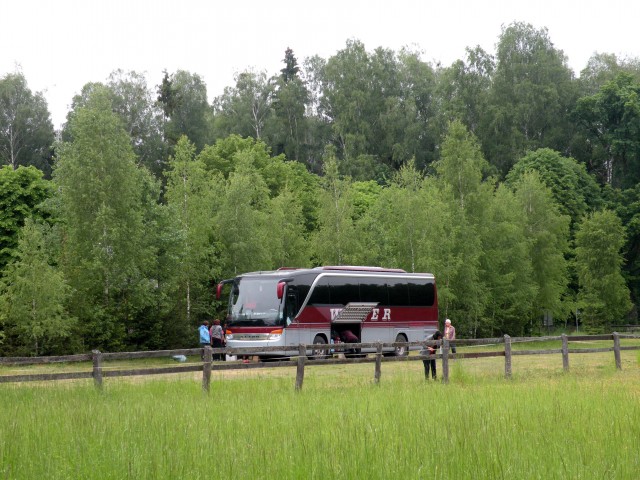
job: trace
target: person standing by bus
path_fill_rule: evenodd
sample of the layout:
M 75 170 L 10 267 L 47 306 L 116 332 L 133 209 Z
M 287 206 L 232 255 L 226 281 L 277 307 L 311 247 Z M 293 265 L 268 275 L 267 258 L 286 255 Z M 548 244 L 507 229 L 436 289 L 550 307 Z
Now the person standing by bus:
M 436 371 L 436 362 L 435 355 L 437 351 L 436 345 L 430 345 L 421 353 L 425 355 L 434 356 L 431 358 L 423 360 L 423 363 L 425 371 L 425 380 L 428 380 L 430 371 L 433 379 L 436 380 L 437 376 Z M 442 335 L 440 331 L 436 331 L 432 336 L 432 340 L 436 341 L 442 339 Z
M 445 325 L 444 338 L 448 340 L 450 345 L 451 352 L 455 354 L 456 352 L 455 340 L 456 336 L 455 327 L 451 324 L 451 320 L 447 318 L 445 321 Z
M 211 327 L 209 331 L 211 340 L 211 344 L 212 348 L 224 348 L 224 333 L 220 323 L 220 319 L 214 319 Z M 222 354 L 215 354 L 213 358 L 215 360 L 222 360 Z
M 209 322 L 204 320 L 199 328 L 199 341 L 200 345 L 203 349 L 201 357 L 204 361 L 204 347 L 211 344 L 211 339 L 209 331 Z

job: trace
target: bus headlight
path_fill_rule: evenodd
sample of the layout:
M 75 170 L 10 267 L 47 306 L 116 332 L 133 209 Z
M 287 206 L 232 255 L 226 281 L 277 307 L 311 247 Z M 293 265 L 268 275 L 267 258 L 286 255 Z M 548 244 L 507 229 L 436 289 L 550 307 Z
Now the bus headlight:
M 232 340 L 233 338 L 233 333 L 231 331 L 227 330 L 225 332 L 225 338 L 228 340 Z
M 268 340 L 278 340 L 282 336 L 283 330 L 281 329 L 270 331 Z

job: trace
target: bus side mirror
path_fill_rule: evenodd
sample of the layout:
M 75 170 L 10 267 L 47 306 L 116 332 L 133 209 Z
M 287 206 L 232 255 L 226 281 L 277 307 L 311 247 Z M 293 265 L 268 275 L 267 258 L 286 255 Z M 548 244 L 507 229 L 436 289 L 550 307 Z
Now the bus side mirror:
M 223 284 L 222 282 L 217 284 L 216 293 L 216 299 L 219 300 L 220 300 L 222 292 Z
M 277 297 L 280 301 L 283 298 L 284 294 L 285 287 L 287 282 L 281 281 L 277 283 Z

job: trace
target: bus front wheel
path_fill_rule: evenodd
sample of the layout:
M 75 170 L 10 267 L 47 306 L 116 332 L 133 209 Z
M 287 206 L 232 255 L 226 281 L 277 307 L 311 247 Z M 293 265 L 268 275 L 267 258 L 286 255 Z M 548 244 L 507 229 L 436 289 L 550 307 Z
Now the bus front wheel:
M 311 359 L 325 359 L 328 355 L 328 351 L 325 349 L 317 349 L 313 348 L 312 351 Z M 324 336 L 320 335 L 315 335 L 313 342 L 314 345 L 326 345 L 327 341 Z
M 408 347 L 406 346 L 396 346 L 394 352 L 394 356 L 401 357 L 408 355 Z M 398 334 L 395 340 L 396 344 L 397 343 L 407 342 L 407 337 L 403 334 Z

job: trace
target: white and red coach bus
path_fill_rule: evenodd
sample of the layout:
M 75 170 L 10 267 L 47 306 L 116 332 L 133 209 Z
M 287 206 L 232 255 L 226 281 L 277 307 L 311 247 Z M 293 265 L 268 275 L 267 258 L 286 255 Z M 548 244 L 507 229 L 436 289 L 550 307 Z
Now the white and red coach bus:
M 349 330 L 359 338 L 361 343 L 386 342 L 414 342 L 423 340 L 438 329 L 437 293 L 434 275 L 426 273 L 408 273 L 404 270 L 372 267 L 328 266 L 309 269 L 283 268 L 275 271 L 251 272 L 220 282 L 217 287 L 217 298 L 221 298 L 224 285 L 230 285 L 226 330 L 228 347 L 264 347 L 329 343 L 333 331 L 338 333 Z M 408 353 L 406 347 L 387 350 L 401 356 Z M 307 354 L 322 356 L 323 350 L 311 351 Z M 284 355 L 284 352 L 269 352 L 270 355 Z

